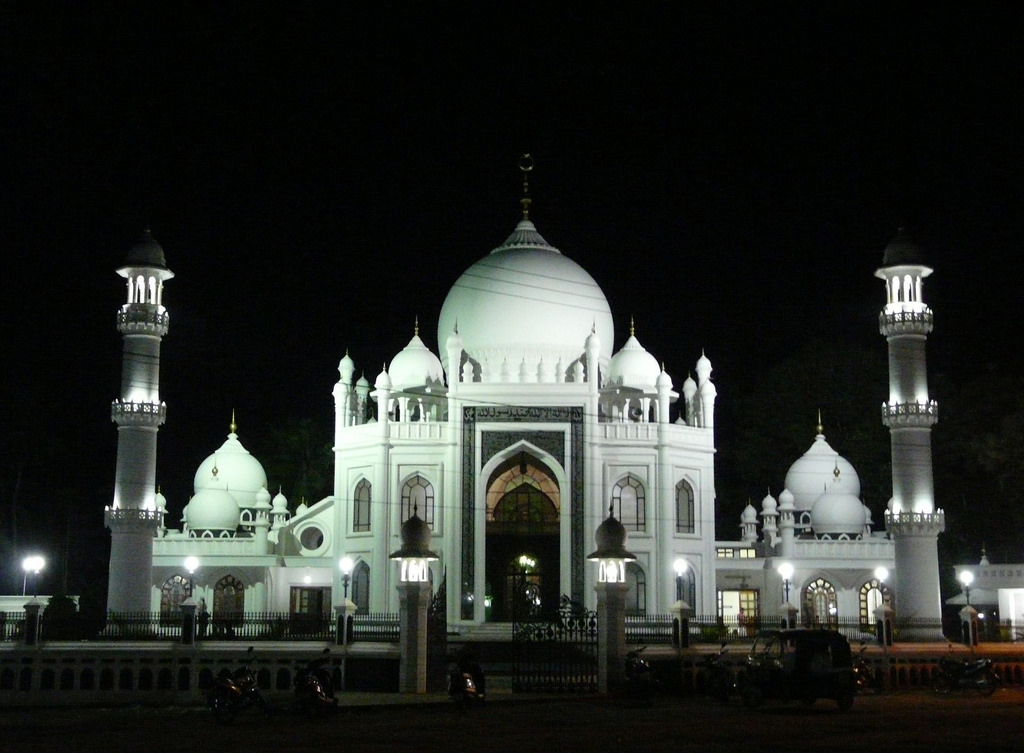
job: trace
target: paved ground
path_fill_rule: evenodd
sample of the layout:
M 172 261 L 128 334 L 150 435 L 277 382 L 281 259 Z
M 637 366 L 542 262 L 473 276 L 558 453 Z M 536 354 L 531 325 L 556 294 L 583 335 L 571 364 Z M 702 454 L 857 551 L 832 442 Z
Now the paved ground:
M 240 716 L 234 728 L 218 727 L 205 709 L 120 708 L 0 711 L 0 752 L 79 751 L 166 753 L 173 751 L 307 752 L 319 750 L 402 753 L 485 751 L 489 753 L 544 753 L 548 751 L 592 753 L 718 751 L 858 751 L 931 751 L 1018 750 L 1024 723 L 1024 688 L 1002 688 L 990 699 L 966 692 L 941 697 L 924 690 L 858 697 L 851 713 L 838 713 L 834 703 L 822 701 L 812 707 L 771 705 L 749 712 L 736 700 L 725 706 L 705 698 L 658 698 L 650 708 L 635 708 L 618 701 L 596 698 L 571 699 L 498 694 L 484 705 L 461 712 L 439 696 L 345 695 L 341 711 L 332 718 L 313 721 L 294 717 L 285 708 L 271 714 Z

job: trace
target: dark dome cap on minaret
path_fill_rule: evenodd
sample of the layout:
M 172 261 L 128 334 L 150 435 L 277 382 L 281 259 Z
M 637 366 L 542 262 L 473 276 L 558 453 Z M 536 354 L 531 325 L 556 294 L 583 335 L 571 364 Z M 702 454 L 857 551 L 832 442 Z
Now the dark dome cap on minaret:
M 926 262 L 921 248 L 911 236 L 905 227 L 901 226 L 894 237 L 885 248 L 882 267 L 902 266 L 904 265 L 925 266 Z
M 163 249 L 160 245 L 152 236 L 150 231 L 147 227 L 129 250 L 126 261 L 126 266 L 140 266 L 166 268 L 166 261 Z
M 413 515 L 402 524 L 400 531 L 402 545 L 400 549 L 389 556 L 390 559 L 399 559 L 414 558 L 432 560 L 439 559 L 438 555 L 430 550 L 432 535 L 429 525 L 419 517 L 415 509 Z

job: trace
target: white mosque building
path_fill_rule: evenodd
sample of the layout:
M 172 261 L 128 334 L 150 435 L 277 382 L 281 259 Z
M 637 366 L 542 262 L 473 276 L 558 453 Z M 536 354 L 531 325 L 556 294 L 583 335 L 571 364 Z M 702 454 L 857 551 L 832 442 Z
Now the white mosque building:
M 744 510 L 735 542 L 715 540 L 715 387 L 710 359 L 700 353 L 679 390 L 633 329 L 617 341 L 609 301 L 585 269 L 547 242 L 528 215 L 529 200 L 524 198 L 522 219 L 505 241 L 466 270 L 450 289 L 436 317 L 440 353 L 433 353 L 417 331 L 370 384 L 347 352 L 340 360 L 335 402 L 333 495 L 294 510 L 240 441 L 233 422 L 226 440 L 194 472 L 194 493 L 177 528 L 155 479 L 156 437 L 167 412 L 159 394 L 159 349 L 169 325 L 162 284 L 172 278 L 161 247 L 147 234 L 131 251 L 121 274 L 127 279 L 127 301 L 119 312 L 119 328 L 125 339 L 121 396 L 112 407 L 119 434 L 114 499 L 105 516 L 112 535 L 108 611 L 174 611 L 191 586 L 213 615 L 272 611 L 325 616 L 347 596 L 365 611 L 398 611 L 398 565 L 388 557 L 401 546 L 400 527 L 414 514 L 430 525 L 437 560 L 429 564 L 435 589 L 445 580 L 449 628 L 469 634 L 482 625 L 557 606 L 562 595 L 594 608 L 596 567 L 586 559 L 599 524 L 611 513 L 628 531 L 628 610 L 638 614 L 664 614 L 681 598 L 697 613 L 742 624 L 744 616 L 779 617 L 793 604 L 804 622 L 822 623 L 860 616 L 865 622 L 888 595 L 915 605 L 915 617 L 939 619 L 935 541 L 942 514 L 927 508 L 931 471 L 928 449 L 927 488 L 917 487 L 912 516 L 904 497 L 890 502 L 889 532 L 878 530 L 862 502 L 856 469 L 827 443 L 820 425 L 807 452 L 785 473 L 782 492 Z M 888 301 L 883 321 L 906 302 L 922 312 L 919 259 L 889 258 L 907 242 L 900 236 L 890 244 L 880 275 L 912 279 L 908 288 L 886 281 Z M 924 382 L 923 334 L 916 333 L 913 348 L 896 357 L 903 374 Z M 915 601 L 900 569 L 937 587 Z M 900 490 L 897 473 L 922 474 L 920 458 L 911 466 L 894 463 L 894 488 Z M 929 423 L 911 411 L 917 446 Z M 893 415 L 906 415 L 905 398 L 895 395 Z M 352 562 L 350 579 L 338 567 L 344 557 Z M 198 558 L 196 572 L 185 571 L 185 558 Z M 787 578 L 778 573 L 782 562 L 793 566 Z M 901 558 L 900 534 L 911 540 Z

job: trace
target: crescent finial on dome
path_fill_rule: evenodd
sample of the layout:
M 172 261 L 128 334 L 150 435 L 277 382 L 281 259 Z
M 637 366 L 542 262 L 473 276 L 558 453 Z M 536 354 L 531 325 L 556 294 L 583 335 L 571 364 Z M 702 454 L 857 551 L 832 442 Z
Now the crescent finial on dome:
M 529 190 L 528 181 L 528 173 L 532 171 L 534 164 L 532 156 L 528 153 L 520 156 L 519 167 L 523 176 L 523 195 L 520 201 L 522 207 L 523 219 L 528 221 L 529 217 L 529 208 L 532 202 L 528 194 Z

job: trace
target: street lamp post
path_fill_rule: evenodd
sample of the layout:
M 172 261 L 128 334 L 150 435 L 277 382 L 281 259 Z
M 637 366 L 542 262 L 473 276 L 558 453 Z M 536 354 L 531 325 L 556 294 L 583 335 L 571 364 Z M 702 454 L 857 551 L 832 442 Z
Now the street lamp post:
M 781 608 L 786 612 L 785 627 L 790 628 L 795 627 L 797 610 L 790 602 L 790 591 L 791 581 L 794 571 L 792 563 L 784 562 L 778 565 L 777 570 L 780 576 L 783 580 L 784 590 L 784 602 Z
M 970 588 L 974 579 L 973 572 L 965 570 L 960 573 L 959 579 L 963 586 L 965 594 L 966 605 L 970 607 Z
M 348 593 L 354 562 L 350 557 L 346 556 L 341 558 L 339 565 L 342 575 L 342 580 L 344 592 L 344 598 L 347 602 L 348 597 Z
M 45 562 L 44 558 L 38 555 L 32 555 L 23 559 L 22 566 L 24 571 L 23 586 L 23 597 L 27 593 L 27 579 L 30 572 L 36 577 L 45 566 Z M 34 581 L 34 590 L 38 590 L 38 586 L 37 581 Z
M 676 576 L 676 592 L 677 601 L 683 601 L 683 580 L 688 566 L 686 560 L 680 557 L 674 561 L 673 566 Z
M 189 556 L 184 560 L 184 565 L 189 574 L 189 586 L 188 595 L 190 599 L 193 595 L 194 589 L 194 572 L 198 569 L 199 563 L 198 559 L 194 556 Z

